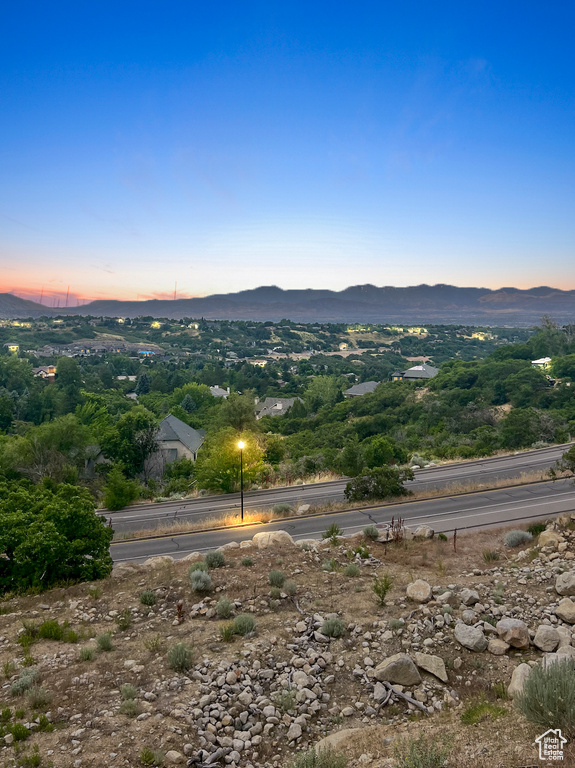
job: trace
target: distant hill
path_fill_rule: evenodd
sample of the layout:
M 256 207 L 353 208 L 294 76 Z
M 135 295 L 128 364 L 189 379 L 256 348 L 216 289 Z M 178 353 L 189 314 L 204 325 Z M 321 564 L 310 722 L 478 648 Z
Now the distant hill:
M 0 319 L 7 319 L 34 318 L 42 316 L 51 316 L 55 314 L 53 310 L 35 302 L 23 299 L 10 293 L 0 293 Z
M 98 300 L 79 307 L 53 310 L 8 294 L 0 294 L 0 317 L 18 317 L 63 314 L 121 317 L 146 316 L 179 319 L 184 317 L 214 319 L 276 321 L 285 318 L 300 322 L 336 322 L 427 323 L 524 326 L 537 323 L 545 313 L 560 323 L 575 323 L 575 291 L 564 291 L 548 287 L 538 287 L 526 290 L 508 287 L 497 290 L 481 288 L 464 288 L 440 284 L 432 286 L 423 285 L 400 288 L 388 286 L 379 288 L 370 284 L 350 287 L 339 292 L 319 289 L 285 290 L 272 286 L 200 298 L 169 300 L 129 301 Z

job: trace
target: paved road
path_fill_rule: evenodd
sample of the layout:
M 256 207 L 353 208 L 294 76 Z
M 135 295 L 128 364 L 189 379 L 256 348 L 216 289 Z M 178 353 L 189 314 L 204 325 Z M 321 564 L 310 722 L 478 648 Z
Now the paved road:
M 250 538 L 258 531 L 287 530 L 294 539 L 320 538 L 322 533 L 332 522 L 336 522 L 348 534 L 359 532 L 369 523 L 381 524 L 389 522 L 393 516 L 401 515 L 408 525 L 429 524 L 437 531 L 463 530 L 476 527 L 491 526 L 543 518 L 566 512 L 575 512 L 575 485 L 566 479 L 554 482 L 550 482 L 444 498 L 371 508 L 278 522 L 244 528 L 235 527 L 224 530 L 113 544 L 111 548 L 112 557 L 116 561 L 126 560 L 141 561 L 153 555 L 171 555 L 177 559 L 193 551 L 203 551 L 216 548 L 230 541 L 240 541 Z
M 506 456 L 451 464 L 416 470 L 416 479 L 408 484 L 412 491 L 430 490 L 475 482 L 487 485 L 501 479 L 518 478 L 530 472 L 543 471 L 553 465 L 569 446 L 564 445 Z M 190 500 L 142 505 L 114 513 L 106 513 L 112 516 L 114 529 L 119 532 L 153 528 L 175 521 L 190 521 L 197 522 L 203 519 L 238 513 L 240 506 L 239 494 L 229 494 L 224 496 L 213 496 Z M 336 481 L 305 486 L 297 486 L 245 493 L 244 506 L 246 510 L 267 510 L 280 503 L 289 503 L 295 506 L 302 504 L 316 504 L 344 500 L 343 492 L 347 481 Z

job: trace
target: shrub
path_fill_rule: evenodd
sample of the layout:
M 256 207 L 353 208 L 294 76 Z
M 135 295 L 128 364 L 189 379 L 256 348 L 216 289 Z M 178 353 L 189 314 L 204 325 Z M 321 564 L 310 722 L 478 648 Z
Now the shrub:
M 9 727 L 9 731 L 13 736 L 15 741 L 25 741 L 30 735 L 30 731 L 21 723 L 15 723 Z
M 50 722 L 45 714 L 41 714 L 37 720 L 36 729 L 37 732 L 51 732 L 55 730 L 55 725 L 51 722 Z
M 280 599 L 281 595 L 281 589 L 278 587 L 271 587 L 270 592 L 270 596 L 272 600 L 277 601 Z
M 484 562 L 494 562 L 499 560 L 500 556 L 498 552 L 493 550 L 483 550 L 482 555 Z
M 252 557 L 246 556 L 247 557 L 243 557 L 241 561 L 241 565 L 245 567 L 249 567 L 253 566 L 254 562 Z
M 156 605 L 156 595 L 154 591 L 150 590 L 144 590 L 140 595 L 140 604 L 150 607 Z
M 289 596 L 294 596 L 297 592 L 298 587 L 296 583 L 292 580 L 285 580 L 283 587 L 283 591 Z
M 388 573 L 384 573 L 381 577 L 376 576 L 373 584 L 372 589 L 378 599 L 380 605 L 385 605 L 385 600 L 387 595 L 393 584 L 393 578 Z
M 363 545 L 359 545 L 352 550 L 352 554 L 355 556 L 359 556 L 362 559 L 369 559 L 370 555 L 369 549 Z
M 379 531 L 376 525 L 367 525 L 363 530 L 363 536 L 367 539 L 374 541 L 378 539 L 379 535 Z
M 521 530 L 513 530 L 506 533 L 504 539 L 505 546 L 512 548 L 525 544 L 531 541 L 533 537 L 529 532 Z
M 233 624 L 235 634 L 242 635 L 246 635 L 255 631 L 256 627 L 256 622 L 253 616 L 249 614 L 240 614 L 234 619 Z
M 192 589 L 194 592 L 207 594 L 212 591 L 213 587 L 212 579 L 208 573 L 201 570 L 193 571 L 190 577 Z
M 12 660 L 8 660 L 3 663 L 3 674 L 6 679 L 10 678 L 16 671 L 16 665 Z
M 223 596 L 218 600 L 218 603 L 216 605 L 216 611 L 218 618 L 223 619 L 229 619 L 233 611 L 234 605 L 231 600 Z
M 88 590 L 88 594 L 93 600 L 97 600 L 101 597 L 102 593 L 102 588 L 96 585 L 91 585 Z
M 282 516 L 289 515 L 293 511 L 293 507 L 287 503 L 280 503 L 273 506 L 273 514 Z
M 546 530 L 546 523 L 542 522 L 539 522 L 531 524 L 527 527 L 527 531 L 534 537 L 537 536 L 545 530 Z
M 415 738 L 406 738 L 397 743 L 394 749 L 394 757 L 397 768 L 443 768 L 450 751 L 447 745 L 438 741 L 437 737 L 432 737 L 423 734 Z
M 214 550 L 207 553 L 205 557 L 205 563 L 208 569 L 212 569 L 224 567 L 226 564 L 224 553 L 219 550 Z
M 10 691 L 11 695 L 16 696 L 20 696 L 31 688 L 38 679 L 38 670 L 31 667 L 22 671 L 17 679 L 11 684 Z
M 322 534 L 322 539 L 326 540 L 330 539 L 333 545 L 337 544 L 339 540 L 339 537 L 344 533 L 340 527 L 337 523 L 332 523 Z
M 103 501 L 106 508 L 113 511 L 121 509 L 138 499 L 140 492 L 138 482 L 125 478 L 119 467 L 114 467 L 108 474 L 105 488 Z
M 296 690 L 289 688 L 285 688 L 280 691 L 276 692 L 273 697 L 273 702 L 276 708 L 285 713 L 294 710 L 296 707 Z
M 331 558 L 330 560 L 324 560 L 322 566 L 322 570 L 329 572 L 334 572 L 338 570 L 339 564 L 335 558 Z
M 95 648 L 88 646 L 86 646 L 80 649 L 79 659 L 81 662 L 85 662 L 92 661 L 95 657 Z
M 110 633 L 103 633 L 96 638 L 96 642 L 98 647 L 101 651 L 108 652 L 113 650 L 113 646 L 112 639 Z
M 164 766 L 164 754 L 158 751 L 152 751 L 149 747 L 144 747 L 141 751 L 139 756 L 141 765 L 146 766 Z
M 534 667 L 526 681 L 522 692 L 514 699 L 514 703 L 522 714 L 532 723 L 543 729 L 550 728 L 560 728 L 564 736 L 571 739 L 575 736 L 575 660 L 568 657 L 566 659 L 551 663 L 544 667 L 538 666 Z
M 313 749 L 300 753 L 290 765 L 290 768 L 346 768 L 349 764 L 348 758 L 343 754 L 330 747 L 323 749 Z
M 156 653 L 160 652 L 162 650 L 164 642 L 162 637 L 159 633 L 155 635 L 150 637 L 145 638 L 143 641 L 144 646 L 149 652 Z
M 193 652 L 185 643 L 178 643 L 169 649 L 167 657 L 170 668 L 175 671 L 182 673 L 186 672 L 191 668 L 193 660 Z
M 328 637 L 337 638 L 342 637 L 346 629 L 344 622 L 340 618 L 335 617 L 324 620 L 319 632 Z
M 132 625 L 132 618 L 130 610 L 128 608 L 124 608 L 120 614 L 115 618 L 115 622 L 117 626 L 120 631 L 125 631 L 129 629 Z
M 269 581 L 270 585 L 274 587 L 281 588 L 285 581 L 285 575 L 282 571 L 272 570 L 269 574 Z
M 122 685 L 120 691 L 122 699 L 125 700 L 136 699 L 138 691 L 136 687 L 131 684 L 127 683 Z
M 137 701 L 133 699 L 127 699 L 121 702 L 120 709 L 119 708 L 120 713 L 129 717 L 133 718 L 137 717 L 140 713 L 140 707 Z
M 348 482 L 345 489 L 344 494 L 347 500 L 353 502 L 375 499 L 381 499 L 412 494 L 409 490 L 405 488 L 404 481 L 413 480 L 414 475 L 411 469 L 400 469 L 390 466 L 385 466 L 376 469 L 370 470 Z
M 405 623 L 403 619 L 390 619 L 388 623 L 388 626 L 390 630 L 395 631 L 402 629 L 405 625 Z
M 360 568 L 356 563 L 352 563 L 346 566 L 344 573 L 346 577 L 357 577 L 360 573 Z
M 29 707 L 36 712 L 47 708 L 51 701 L 51 695 L 44 687 L 34 686 L 29 689 L 27 696 Z
M 228 623 L 220 627 L 220 635 L 221 639 L 225 642 L 232 642 L 236 634 L 234 624 L 233 622 L 228 622 Z
M 467 707 L 461 715 L 461 722 L 466 725 L 474 725 L 487 720 L 494 720 L 507 714 L 507 710 L 503 707 L 497 705 L 482 699 Z
M 190 566 L 188 573 L 191 579 L 192 572 L 193 573 L 197 571 L 207 571 L 208 567 L 204 561 L 197 561 Z
M 42 757 L 39 751 L 38 745 L 34 745 L 33 752 L 26 755 L 22 755 L 18 760 L 17 765 L 23 768 L 40 768 L 43 764 Z
M 446 535 L 444 533 L 440 532 L 439 534 L 438 532 L 438 539 L 443 542 L 446 542 L 448 539 Z
M 63 639 L 64 633 L 64 629 L 56 619 L 49 619 L 41 624 L 38 628 L 38 637 L 45 639 L 58 641 Z

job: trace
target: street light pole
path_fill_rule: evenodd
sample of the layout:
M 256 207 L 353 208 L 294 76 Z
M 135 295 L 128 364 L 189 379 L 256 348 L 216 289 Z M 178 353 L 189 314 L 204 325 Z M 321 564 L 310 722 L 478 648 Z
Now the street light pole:
M 241 509 L 241 524 L 244 520 L 244 506 L 243 483 L 243 453 L 244 443 L 245 442 L 241 441 L 237 444 L 240 450 L 240 487 Z

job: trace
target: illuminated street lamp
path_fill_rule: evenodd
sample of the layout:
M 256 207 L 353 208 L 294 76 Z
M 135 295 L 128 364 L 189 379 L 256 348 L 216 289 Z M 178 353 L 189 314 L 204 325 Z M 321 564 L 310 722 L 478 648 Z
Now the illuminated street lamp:
M 244 518 L 244 509 L 243 486 L 243 450 L 246 444 L 242 441 L 238 441 L 238 447 L 240 451 L 240 483 L 241 505 L 241 521 L 243 524 Z

